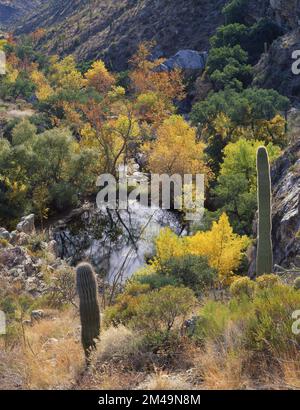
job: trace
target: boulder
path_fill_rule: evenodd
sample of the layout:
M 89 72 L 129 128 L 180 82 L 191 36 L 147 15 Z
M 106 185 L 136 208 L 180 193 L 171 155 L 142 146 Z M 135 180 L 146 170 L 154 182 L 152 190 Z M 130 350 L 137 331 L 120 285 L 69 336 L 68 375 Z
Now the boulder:
M 175 69 L 180 69 L 186 72 L 203 72 L 205 68 L 207 60 L 208 54 L 207 52 L 200 52 L 193 50 L 186 49 L 188 50 L 182 50 L 178 51 L 175 55 L 168 59 L 156 69 L 159 71 L 171 71 Z
M 34 214 L 30 214 L 30 215 L 23 217 L 20 222 L 17 226 L 17 230 L 18 232 L 22 232 L 26 234 L 31 234 L 35 232 L 35 228 L 34 221 L 35 217 Z
M 4 228 L 0 228 L 0 239 L 4 239 L 5 240 L 10 241 L 11 236 L 9 232 Z

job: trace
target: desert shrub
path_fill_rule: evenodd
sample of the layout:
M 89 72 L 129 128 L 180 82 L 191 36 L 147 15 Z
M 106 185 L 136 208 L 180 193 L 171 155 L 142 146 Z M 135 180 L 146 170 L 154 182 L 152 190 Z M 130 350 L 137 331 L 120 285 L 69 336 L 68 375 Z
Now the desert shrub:
M 211 342 L 219 344 L 226 343 L 228 333 L 233 327 L 238 329 L 239 341 L 248 351 L 263 353 L 267 352 L 275 357 L 284 357 L 299 348 L 300 336 L 294 335 L 292 331 L 293 320 L 292 313 L 298 309 L 300 305 L 300 293 L 296 291 L 291 287 L 283 284 L 277 284 L 270 288 L 257 289 L 253 298 L 245 297 L 236 297 L 232 299 L 227 303 L 222 302 L 208 301 L 201 309 L 197 317 L 195 329 L 192 336 L 195 340 L 204 344 Z
M 133 327 L 148 333 L 156 333 L 156 332 L 168 334 L 176 327 L 181 326 L 187 315 L 196 304 L 196 300 L 193 292 L 191 289 L 180 287 L 167 286 L 159 290 L 153 291 L 142 296 L 137 307 L 136 314 L 132 321 Z
M 175 287 L 178 283 L 176 279 L 171 277 L 168 277 L 162 274 L 153 273 L 153 274 L 142 275 L 136 276 L 136 280 L 142 284 L 147 285 L 149 285 L 152 290 L 161 288 L 170 285 Z
M 94 354 L 97 361 L 104 362 L 114 360 L 122 360 L 127 359 L 132 360 L 133 356 L 137 355 L 140 350 L 140 336 L 131 329 L 129 329 L 121 325 L 117 327 L 111 327 L 104 332 L 101 336 L 101 340 L 97 344 L 97 350 Z
M 6 248 L 9 244 L 9 243 L 6 239 L 0 238 L 0 247 Z
M 134 282 L 130 282 L 126 287 L 124 292 L 116 297 L 115 304 L 107 308 L 104 313 L 104 323 L 107 327 L 111 325 L 116 326 L 129 324 L 129 323 L 136 314 L 138 305 L 139 305 L 141 296 L 142 295 L 150 291 L 150 286 L 147 284 L 143 284 Z
M 45 249 L 47 240 L 47 236 L 44 232 L 36 234 L 30 235 L 30 237 L 28 239 L 28 243 L 27 247 L 31 252 L 35 253 L 41 251 L 42 251 Z
M 130 328 L 138 330 L 153 347 L 161 344 L 170 339 L 171 334 L 178 334 L 178 330 L 182 325 L 187 315 L 196 304 L 196 299 L 192 290 L 187 288 L 170 286 L 164 287 L 158 290 L 153 290 L 149 292 L 149 285 L 141 285 L 143 293 L 136 294 L 134 296 L 126 291 L 118 297 L 115 305 L 105 310 L 105 322 L 106 326 L 111 325 L 117 326 L 121 324 L 129 326 Z
M 160 270 L 156 273 L 162 277 L 164 276 L 175 280 L 178 285 L 182 285 L 192 289 L 197 295 L 201 294 L 204 290 L 212 287 L 217 277 L 217 273 L 215 269 L 211 268 L 206 257 L 197 255 L 185 255 L 181 257 L 175 257 L 162 262 Z
M 48 299 L 49 306 L 56 308 L 61 308 L 68 304 L 74 304 L 76 294 L 75 275 L 74 271 L 70 268 L 61 268 L 55 275 L 53 279 L 53 284 L 51 292 Z
M 246 296 L 250 298 L 253 297 L 256 288 L 256 284 L 250 278 L 246 277 L 242 277 L 237 279 L 231 284 L 230 288 L 230 292 L 232 296 L 240 298 L 241 297 Z
M 208 341 L 214 341 L 219 342 L 225 339 L 228 326 L 234 324 L 242 329 L 244 327 L 244 323 L 252 313 L 252 301 L 247 296 L 242 298 L 233 298 L 227 303 L 219 301 L 208 300 L 202 307 L 198 315 L 195 319 L 195 328 L 191 336 L 194 339 L 202 344 Z M 242 336 L 242 330 L 238 333 Z
M 280 284 L 275 286 L 258 291 L 253 301 L 253 313 L 247 323 L 245 334 L 245 343 L 249 349 L 263 351 L 267 351 L 277 356 L 284 354 L 299 348 L 300 339 L 300 335 L 294 335 L 292 331 L 293 319 L 292 315 L 294 311 L 298 310 L 300 305 L 300 294 L 289 286 Z
M 266 274 L 257 278 L 256 281 L 257 284 L 260 289 L 271 288 L 281 282 L 279 277 L 277 275 L 271 274 Z

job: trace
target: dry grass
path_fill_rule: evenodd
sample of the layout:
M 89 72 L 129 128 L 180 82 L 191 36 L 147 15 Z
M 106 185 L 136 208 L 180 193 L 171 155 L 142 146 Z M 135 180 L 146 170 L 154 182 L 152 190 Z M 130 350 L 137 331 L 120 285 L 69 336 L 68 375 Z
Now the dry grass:
M 77 377 L 84 366 L 84 358 L 79 338 L 79 325 L 77 317 L 72 310 L 62 313 L 58 316 L 54 318 L 40 321 L 32 327 L 27 328 L 26 332 L 27 346 L 25 353 L 25 357 L 28 376 L 28 387 L 31 389 L 48 389 L 69 387 Z
M 290 355 L 285 357 L 280 360 L 281 367 L 283 372 L 283 378 L 285 386 L 290 389 L 294 389 L 299 390 L 300 388 L 300 357 L 299 350 L 296 351 L 292 352 L 291 351 Z
M 176 360 L 170 358 L 161 365 L 160 359 L 144 350 L 139 334 L 122 326 L 104 331 L 99 342 L 90 368 L 85 370 L 84 357 L 80 341 L 80 329 L 77 311 L 72 309 L 62 312 L 47 310 L 47 317 L 33 325 L 25 328 L 26 348 L 21 342 L 9 350 L 0 345 L 0 381 L 1 389 L 72 389 L 124 390 L 139 389 L 153 390 L 208 389 L 214 390 L 223 389 L 227 390 L 242 389 L 300 389 L 300 355 L 298 351 L 292 351 L 283 357 L 275 358 L 271 354 L 246 351 L 239 339 L 240 329 L 233 324 L 227 328 L 222 338 L 208 341 L 200 348 L 190 341 L 182 342 L 180 354 L 176 354 Z
M 161 391 L 168 390 L 192 390 L 195 388 L 191 384 L 186 381 L 186 375 L 178 373 L 179 374 L 169 374 L 162 371 L 158 371 L 154 374 L 150 374 L 147 378 L 142 384 L 138 386 L 138 389 L 145 390 L 163 390 Z
M 201 388 L 216 390 L 223 390 L 244 389 L 249 387 L 249 383 L 243 374 L 243 353 L 240 351 L 229 351 L 223 346 L 217 346 L 213 343 L 207 343 L 205 350 L 198 358 L 196 365 L 200 377 L 203 381 L 201 384 Z
M 24 327 L 24 336 L 20 335 L 19 343 L 11 349 L 10 347 L 0 346 L 0 368 L 1 388 L 16 389 L 56 389 L 69 388 L 76 384 L 76 380 L 80 372 L 84 367 L 84 357 L 79 339 L 79 333 L 78 320 L 73 311 L 71 310 L 64 312 L 47 312 L 47 318 L 35 323 L 33 326 Z M 50 313 L 56 316 L 49 317 Z
M 101 339 L 97 347 L 97 351 L 94 358 L 97 362 L 103 362 L 116 359 L 125 359 L 131 356 L 135 355 L 139 353 L 139 338 L 138 334 L 127 328 L 123 326 L 117 327 L 119 328 L 111 327 L 107 330 L 101 335 Z
M 4 346 L 0 344 L 0 390 L 20 390 L 26 388 L 27 384 L 25 368 L 24 357 L 19 349 L 13 349 L 8 351 L 4 349 Z

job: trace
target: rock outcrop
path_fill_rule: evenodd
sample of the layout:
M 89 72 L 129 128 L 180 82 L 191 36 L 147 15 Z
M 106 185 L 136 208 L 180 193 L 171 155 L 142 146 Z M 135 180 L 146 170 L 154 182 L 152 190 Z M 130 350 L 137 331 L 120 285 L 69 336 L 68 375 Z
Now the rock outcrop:
M 0 0 L 0 26 L 6 26 L 11 24 L 15 21 L 22 16 L 23 18 L 25 13 L 26 14 L 32 13 L 41 4 L 41 0 Z
M 286 152 L 275 164 L 272 170 L 273 198 L 273 225 L 274 263 L 284 267 L 290 267 L 292 263 L 300 265 L 297 256 L 300 255 L 300 202 L 300 140 L 295 145 L 290 148 Z
M 27 217 L 23 218 L 19 225 L 19 231 L 10 232 L 3 228 L 0 228 L 0 280 L 8 284 L 13 286 L 17 284 L 19 289 L 29 294 L 34 297 L 40 296 L 48 292 L 53 288 L 49 280 L 49 272 L 53 272 L 65 268 L 69 269 L 64 261 L 56 257 L 54 241 L 46 242 L 35 235 L 34 222 L 34 214 Z
M 292 57 L 294 50 L 300 50 L 300 30 L 297 29 L 281 37 L 274 42 L 267 53 L 263 54 L 260 61 L 255 68 L 255 75 L 253 85 L 256 86 L 266 88 L 274 88 L 282 94 L 287 96 L 296 102 L 300 102 L 299 91 L 300 93 L 300 75 L 297 75 L 292 72 L 292 66 L 295 61 Z

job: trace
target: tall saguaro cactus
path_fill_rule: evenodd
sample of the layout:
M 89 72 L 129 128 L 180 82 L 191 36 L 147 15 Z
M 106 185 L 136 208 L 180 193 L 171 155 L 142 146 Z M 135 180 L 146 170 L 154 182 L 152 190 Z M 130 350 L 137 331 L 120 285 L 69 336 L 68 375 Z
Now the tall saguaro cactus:
M 272 201 L 270 167 L 268 153 L 265 147 L 259 147 L 257 154 L 257 169 L 258 191 L 258 209 L 259 213 L 258 222 L 258 239 L 257 250 L 256 273 L 259 277 L 259 275 L 272 273 L 273 269 L 273 261 L 272 238 L 271 234 L 272 230 L 271 201 Z
M 81 339 L 87 362 L 88 364 L 91 351 L 96 348 L 96 339 L 99 338 L 100 332 L 100 311 L 97 294 L 97 286 L 95 274 L 90 264 L 86 263 L 82 263 L 77 266 L 76 273 L 77 288 L 80 301 L 80 316 L 82 329 L 81 334 Z

